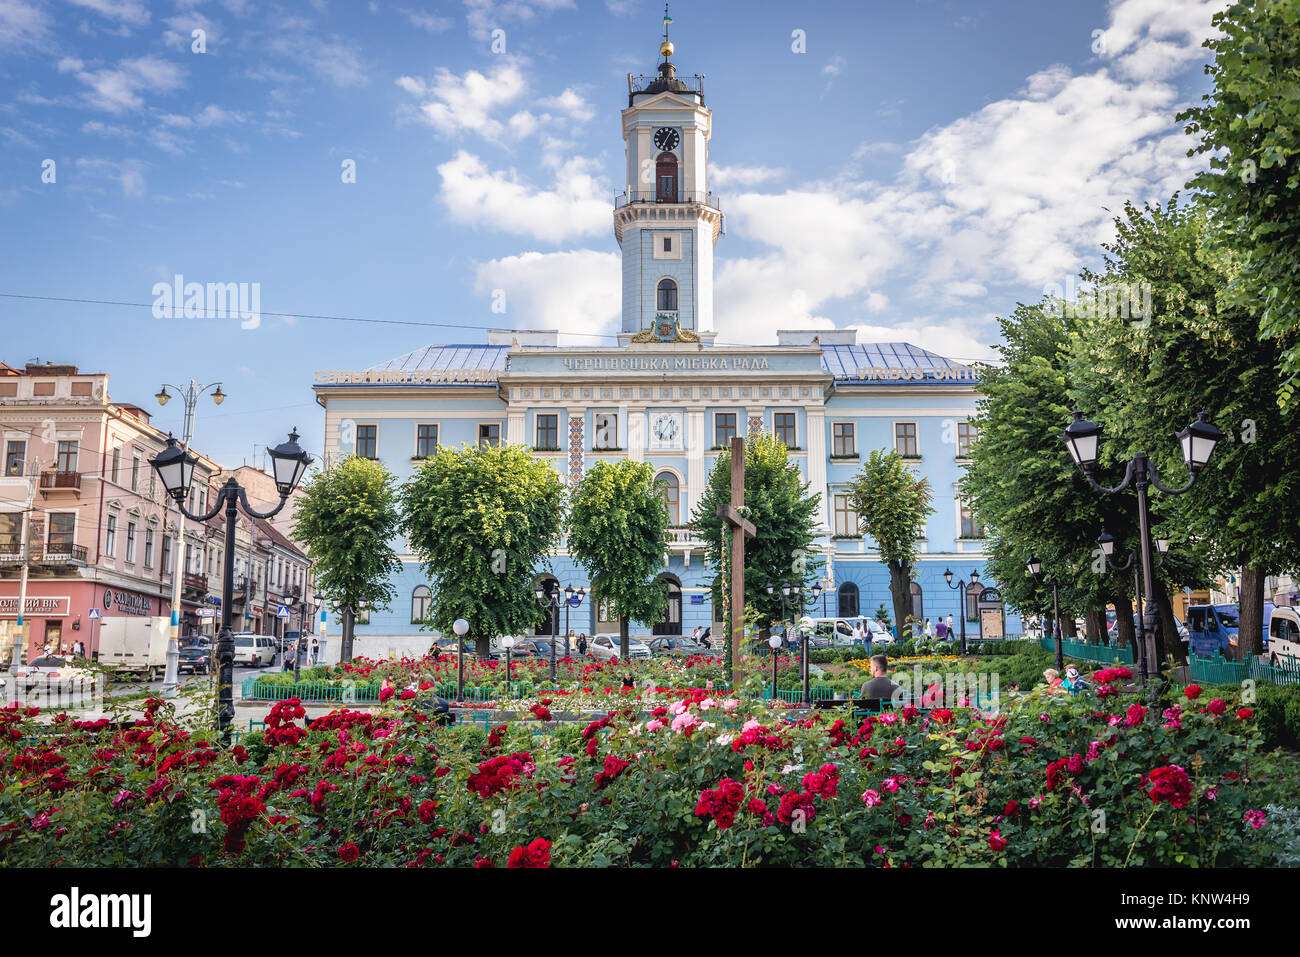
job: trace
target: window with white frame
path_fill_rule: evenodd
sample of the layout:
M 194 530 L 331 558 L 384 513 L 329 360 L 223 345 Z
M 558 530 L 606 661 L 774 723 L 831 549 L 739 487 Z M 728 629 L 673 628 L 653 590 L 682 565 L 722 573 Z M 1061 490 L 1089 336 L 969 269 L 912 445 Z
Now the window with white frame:
M 834 536 L 853 537 L 859 537 L 861 533 L 858 515 L 851 506 L 850 495 L 842 493 L 833 495 L 833 532 Z
M 107 519 L 104 553 L 107 557 L 115 557 L 116 542 L 117 536 L 117 517 L 110 514 Z
M 832 426 L 832 456 L 853 456 L 857 455 L 856 445 L 855 426 L 854 422 L 834 422 Z
M 917 422 L 895 422 L 895 450 L 902 456 L 906 458 L 919 458 L 919 449 L 917 437 Z

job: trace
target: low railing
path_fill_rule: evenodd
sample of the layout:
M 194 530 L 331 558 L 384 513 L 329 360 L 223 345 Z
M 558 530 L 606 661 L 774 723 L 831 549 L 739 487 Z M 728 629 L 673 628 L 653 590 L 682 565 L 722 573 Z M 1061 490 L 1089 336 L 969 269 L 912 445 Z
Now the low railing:
M 615 208 L 619 209 L 631 204 L 698 204 L 721 210 L 720 199 L 713 191 L 678 191 L 675 198 L 664 198 L 652 189 L 642 191 L 626 191 L 615 196 Z
M 1070 639 L 1062 639 L 1062 656 L 1104 664 L 1119 664 L 1131 666 L 1135 663 L 1134 653 L 1132 647 L 1121 647 L 1105 645 L 1097 645 Z M 1040 647 L 1049 652 L 1055 652 L 1055 638 L 1044 637 L 1039 640 Z
M 32 546 L 32 560 L 41 564 L 50 565 L 59 565 L 77 563 L 85 564 L 87 557 L 87 550 L 86 546 L 53 544 L 45 546 L 43 550 L 37 545 Z
M 1192 655 L 1189 659 L 1189 679 L 1193 682 L 1203 682 L 1207 684 L 1237 684 L 1248 679 L 1280 685 L 1300 685 L 1300 659 L 1287 657 L 1279 659 L 1276 665 L 1264 661 L 1253 655 L 1247 655 L 1243 661 L 1229 661 L 1218 655 L 1207 657 Z
M 667 528 L 670 545 L 681 546 L 685 545 L 694 548 L 705 548 L 705 542 L 700 536 L 698 529 L 693 526 L 671 526 Z
M 81 490 L 81 473 L 72 471 L 67 472 L 55 471 L 47 471 L 40 474 L 39 487 L 42 491 L 57 489 Z
M 183 586 L 197 591 L 202 591 L 206 593 L 208 585 L 207 575 L 200 573 L 192 573 L 186 572 L 183 576 Z

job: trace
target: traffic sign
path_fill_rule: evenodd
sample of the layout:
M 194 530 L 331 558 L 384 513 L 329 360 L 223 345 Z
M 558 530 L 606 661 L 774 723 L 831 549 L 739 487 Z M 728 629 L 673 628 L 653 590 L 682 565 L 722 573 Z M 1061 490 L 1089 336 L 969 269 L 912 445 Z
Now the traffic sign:
M 290 617 L 290 613 L 287 607 L 283 605 L 279 606 L 276 614 L 278 618 L 287 619 Z
M 215 610 L 211 609 L 197 609 L 195 613 L 198 617 L 215 617 Z
M 93 607 L 88 610 L 88 618 L 93 620 L 94 619 L 98 619 L 101 617 L 98 609 Z

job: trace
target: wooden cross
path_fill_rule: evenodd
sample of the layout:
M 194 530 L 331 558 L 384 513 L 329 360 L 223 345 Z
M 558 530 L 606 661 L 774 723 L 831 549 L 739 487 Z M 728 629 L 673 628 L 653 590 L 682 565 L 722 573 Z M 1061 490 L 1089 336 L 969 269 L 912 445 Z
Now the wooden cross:
M 744 438 L 737 436 L 731 438 L 731 503 L 717 506 L 716 514 L 731 528 L 730 588 L 731 592 L 730 651 L 731 657 L 728 668 L 730 679 L 734 681 L 739 668 L 744 629 L 745 590 L 744 583 L 745 553 L 745 539 L 756 537 L 756 527 L 744 517 L 739 510 L 744 504 Z

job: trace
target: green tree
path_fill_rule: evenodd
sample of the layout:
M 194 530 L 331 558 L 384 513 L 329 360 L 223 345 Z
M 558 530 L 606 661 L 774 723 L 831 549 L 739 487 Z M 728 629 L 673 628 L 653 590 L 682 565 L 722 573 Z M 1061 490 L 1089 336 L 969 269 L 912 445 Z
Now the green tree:
M 917 475 L 905 462 L 897 451 L 876 449 L 871 452 L 858 473 L 847 486 L 849 500 L 858 517 L 862 532 L 875 538 L 881 562 L 889 569 L 894 618 L 903 629 L 911 613 L 910 585 L 914 566 L 918 558 L 918 546 L 927 518 L 933 511 L 931 490 L 928 479 Z
M 1230 247 L 1211 243 L 1211 210 L 1197 205 L 1179 204 L 1176 197 L 1163 207 L 1126 205 L 1101 274 L 1084 273 L 1084 280 L 1130 288 L 1150 286 L 1153 312 L 1149 322 L 1133 323 L 1114 316 L 1096 315 L 1076 342 L 1071 368 L 1072 396 L 1106 429 L 1103 452 L 1111 462 L 1123 462 L 1143 450 L 1153 459 L 1165 484 L 1182 485 L 1188 477 L 1174 432 L 1189 423 L 1203 406 L 1225 434 L 1209 466 L 1187 493 L 1173 497 L 1153 490 L 1152 501 L 1162 515 L 1161 534 L 1174 543 L 1162 571 L 1177 584 L 1206 584 L 1214 571 L 1242 568 L 1240 651 L 1262 652 L 1264 578 L 1300 564 L 1300 522 L 1295 521 L 1295 503 L 1300 500 L 1300 477 L 1293 464 L 1300 459 L 1300 406 L 1283 411 L 1272 398 L 1283 357 L 1279 340 L 1261 337 L 1259 319 L 1234 296 L 1226 296 L 1240 258 Z M 1166 651 L 1178 649 L 1178 642 L 1165 642 Z M 1118 480 L 1118 467 L 1106 473 Z
M 1179 115 L 1189 134 L 1199 134 L 1199 143 L 1189 154 L 1210 153 L 1210 168 L 1188 184 L 1205 192 L 1227 243 L 1241 253 L 1240 268 L 1227 290 L 1233 302 L 1258 317 L 1261 335 L 1278 340 L 1283 349 L 1277 395 L 1283 406 L 1295 405 L 1300 377 L 1300 71 L 1300 0 L 1244 0 L 1213 16 L 1217 34 L 1203 44 L 1215 53 L 1214 62 L 1205 67 L 1215 86 L 1199 105 Z
M 805 589 L 818 579 L 823 562 L 811 557 L 820 495 L 809 493 L 809 484 L 804 481 L 797 462 L 790 460 L 786 446 L 772 435 L 759 435 L 745 442 L 744 494 L 748 517 L 756 529 L 756 537 L 745 542 L 745 604 L 756 609 L 760 620 L 769 626 L 780 620 L 782 604 L 779 586 L 769 596 L 764 587 L 769 583 L 778 586 L 785 583 Z M 692 522 L 706 544 L 707 559 L 716 570 L 722 568 L 724 535 L 730 536 L 729 528 L 717 514 L 718 505 L 731 504 L 731 453 L 727 448 L 719 452 L 707 484 L 692 513 Z
M 1073 635 L 1075 618 L 1115 600 L 1118 606 L 1131 589 L 1097 559 L 1095 542 L 1103 526 L 1122 542 L 1134 527 L 1132 505 L 1093 490 L 1078 471 L 1058 437 L 1069 420 L 1072 404 L 1067 387 L 1069 358 L 1081 321 L 1059 301 L 1020 306 L 1000 321 L 1002 343 L 997 348 L 1003 362 L 981 369 L 981 392 L 975 424 L 979 433 L 960 492 L 973 505 L 988 536 L 986 572 L 998 583 L 1006 602 L 1026 614 L 1051 614 L 1052 586 L 1028 577 L 1025 566 L 1031 556 L 1041 560 L 1045 578 L 1057 578 L 1063 631 Z
M 428 626 L 447 635 L 457 617 L 466 619 L 479 654 L 487 655 L 490 639 L 498 635 L 516 634 L 535 626 L 547 613 L 535 600 L 534 573 L 557 543 L 563 520 L 563 486 L 555 469 L 520 446 L 467 447 L 444 448 L 422 463 L 402 491 L 406 528 L 412 551 L 418 555 L 434 589 Z
M 294 536 L 310 550 L 319 588 L 338 607 L 386 609 L 396 595 L 391 579 L 401 567 L 392 543 L 402 526 L 395 479 L 380 462 L 352 455 L 333 466 L 316 472 L 303 484 L 293 526 Z M 344 614 L 342 661 L 352 658 L 353 615 Z
M 654 622 L 663 618 L 667 605 L 667 589 L 655 578 L 662 569 L 669 540 L 666 528 L 670 517 L 662 488 L 655 480 L 651 464 L 625 459 L 612 462 L 598 462 L 571 492 L 568 522 L 568 546 L 571 555 L 586 569 L 593 581 L 593 601 L 610 601 L 620 622 L 620 658 L 628 658 L 629 621 Z

